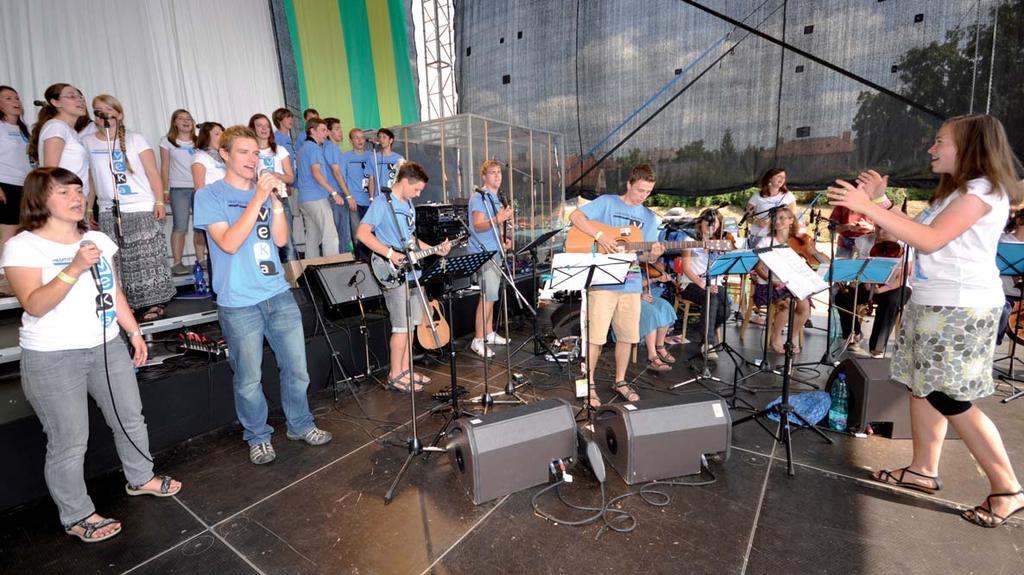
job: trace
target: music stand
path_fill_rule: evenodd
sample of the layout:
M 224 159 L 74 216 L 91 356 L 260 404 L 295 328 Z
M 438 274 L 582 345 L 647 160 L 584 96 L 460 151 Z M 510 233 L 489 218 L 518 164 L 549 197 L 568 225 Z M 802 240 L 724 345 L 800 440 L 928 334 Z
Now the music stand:
M 999 242 L 997 252 L 997 264 L 1001 276 L 1010 276 L 1015 277 L 1018 286 L 1024 279 L 1024 243 Z M 1019 378 L 1014 375 L 1014 362 L 1024 362 L 1016 357 L 1017 336 L 1021 323 L 1021 315 L 1019 307 L 1018 309 L 1011 338 L 1009 355 L 994 360 L 993 363 L 1008 359 L 1010 360 L 1007 373 L 1000 376 L 1001 380 L 1011 385 L 1012 391 L 1011 395 L 1003 399 L 1001 403 L 1007 403 L 1024 396 L 1024 390 L 1019 390 L 1014 383 L 1024 383 L 1024 379 Z M 1018 300 L 1022 294 L 1018 288 Z
M 760 260 L 753 250 L 739 250 L 721 254 L 710 266 L 706 274 L 712 279 L 729 274 L 749 274 Z M 723 340 L 708 350 L 721 351 L 727 354 L 734 363 L 734 379 L 730 396 L 733 400 L 731 407 L 735 407 L 735 402 L 737 398 L 737 389 L 742 389 L 749 392 L 756 392 L 752 389 L 738 384 L 739 378 L 744 375 L 740 366 L 746 363 L 750 363 L 740 352 L 727 343 L 725 334 L 727 330 L 723 329 Z M 703 385 L 703 381 L 725 382 L 719 378 L 711 376 L 706 354 L 701 374 L 696 377 L 672 386 L 671 389 L 694 382 Z M 706 289 L 705 300 L 705 306 L 710 305 L 710 292 Z M 713 328 L 707 325 L 707 319 L 705 319 L 705 331 Z M 705 318 L 707 318 L 707 309 L 705 308 Z
M 421 276 L 421 283 L 426 284 L 441 280 L 443 284 L 442 297 L 445 303 L 445 312 L 450 323 L 453 316 L 453 286 L 455 280 L 470 276 L 494 256 L 494 250 L 438 259 Z M 430 413 L 437 413 L 447 408 L 451 411 L 445 422 L 436 435 L 430 446 L 436 447 L 452 423 L 463 415 L 476 416 L 476 414 L 460 408 L 458 401 L 456 354 L 454 338 L 450 333 L 448 347 L 450 378 L 450 396 L 448 404 L 441 404 L 432 409 Z M 424 457 L 429 458 L 429 450 Z
M 819 268 L 819 275 L 831 277 L 830 286 L 837 282 L 845 283 L 852 282 L 857 282 L 858 286 L 854 287 L 854 298 L 851 310 L 840 309 L 839 313 L 851 313 L 854 317 L 851 325 L 856 326 L 857 301 L 860 291 L 859 286 L 869 284 L 885 284 L 890 280 L 901 262 L 901 258 L 876 258 L 835 259 Z M 849 346 L 848 340 L 838 354 L 844 353 Z M 797 364 L 800 365 L 819 365 L 820 361 L 807 364 Z M 826 342 L 827 346 L 832 344 Z
M 563 230 L 565 228 L 557 228 L 543 233 L 523 247 L 516 251 L 517 255 L 529 253 L 532 263 L 531 284 L 534 297 L 534 309 L 539 305 L 538 260 L 538 248 Z M 526 339 L 512 352 L 513 356 L 525 347 L 528 343 L 533 342 L 533 356 L 545 354 L 552 356 L 561 369 L 562 362 L 547 343 L 540 335 L 538 318 L 538 314 L 533 314 L 532 321 L 532 335 Z
M 754 250 L 764 265 L 784 283 L 789 291 L 788 322 L 787 336 L 785 344 L 785 361 L 782 373 L 782 396 L 780 402 L 767 409 L 760 410 L 732 422 L 733 426 L 752 420 L 756 422 L 772 436 L 773 440 L 784 445 L 787 459 L 787 473 L 791 476 L 795 475 L 792 456 L 792 442 L 790 424 L 791 417 L 796 419 L 831 444 L 833 440 L 798 413 L 789 402 L 793 351 L 793 327 L 797 299 L 803 299 L 830 287 L 788 246 L 778 246 Z M 772 431 L 759 419 L 775 413 L 780 419 L 776 433 Z
M 589 291 L 591 287 L 603 285 L 622 285 L 637 257 L 635 253 L 612 254 L 588 253 L 557 253 L 552 260 L 552 272 L 551 289 L 560 289 L 570 291 L 582 291 L 581 304 L 581 348 L 585 354 L 586 382 L 584 408 L 576 414 L 586 412 L 589 416 L 593 408 L 589 402 L 594 384 L 591 380 L 592 365 L 589 350 L 589 320 L 588 315 Z M 573 394 L 580 397 L 578 384 Z

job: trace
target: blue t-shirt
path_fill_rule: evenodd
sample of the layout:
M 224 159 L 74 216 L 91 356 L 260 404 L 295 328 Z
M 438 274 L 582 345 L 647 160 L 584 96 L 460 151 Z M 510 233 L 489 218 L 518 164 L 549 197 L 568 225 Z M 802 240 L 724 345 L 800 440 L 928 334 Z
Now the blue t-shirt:
M 392 218 L 390 204 L 382 197 L 372 203 L 360 223 L 370 225 L 375 236 L 382 243 L 397 250 L 405 251 L 410 239 L 415 231 L 415 208 L 412 202 L 404 202 L 393 196 L 393 202 L 395 217 Z M 399 228 L 394 227 L 396 217 Z
M 626 205 L 619 195 L 607 194 L 599 197 L 579 209 L 588 219 L 608 225 L 620 227 L 629 226 L 638 226 L 643 232 L 643 241 L 652 242 L 658 240 L 657 220 L 653 212 L 643 205 L 633 206 Z M 620 291 L 630 293 L 642 293 L 642 280 L 638 264 L 630 268 L 624 285 L 596 286 L 592 289 L 603 290 Z M 635 241 L 642 241 L 638 237 Z
M 273 242 L 271 233 L 272 209 L 271 199 L 269 197 L 262 208 L 256 223 L 243 243 L 234 254 L 229 254 L 221 249 L 214 240 L 207 243 L 212 263 L 213 286 L 218 298 L 218 305 L 226 307 L 244 307 L 257 304 L 288 290 L 289 286 L 284 277 L 277 247 Z M 232 225 L 242 216 L 255 190 L 255 186 L 247 190 L 233 188 L 224 179 L 197 190 L 194 201 L 194 228 L 205 230 L 208 225 L 220 222 Z
M 370 205 L 369 178 L 373 175 L 372 162 L 372 156 L 365 150 L 361 153 L 349 151 L 342 154 L 341 170 L 350 194 L 355 198 L 357 205 L 366 207 Z
M 485 218 L 494 217 L 502 204 L 497 194 L 488 189 L 486 195 L 477 192 L 473 193 L 468 205 L 471 234 L 475 240 L 470 242 L 469 249 L 473 254 L 484 251 L 494 251 L 501 252 L 501 248 L 497 238 L 490 227 L 483 231 L 478 231 L 473 223 L 475 218 L 474 212 L 482 212 Z
M 284 147 L 288 151 L 290 156 L 294 158 L 295 156 L 295 147 L 290 133 L 279 131 L 274 132 L 275 143 Z
M 328 140 L 322 147 L 325 164 L 321 168 L 323 174 L 331 186 L 336 192 L 341 193 L 342 189 L 339 182 L 335 179 L 333 171 L 330 166 L 337 165 L 341 170 L 342 164 L 342 153 L 338 145 L 333 142 Z
M 316 201 L 326 198 L 330 195 L 312 176 L 312 166 L 319 163 L 321 175 L 327 180 L 331 179 L 324 156 L 322 147 L 311 139 L 303 142 L 300 148 L 296 172 L 296 187 L 299 191 L 299 202 L 306 202 Z
M 397 175 L 398 165 L 404 158 L 398 154 L 393 152 L 387 155 L 381 154 L 377 154 L 377 162 L 376 177 L 379 188 L 391 188 Z

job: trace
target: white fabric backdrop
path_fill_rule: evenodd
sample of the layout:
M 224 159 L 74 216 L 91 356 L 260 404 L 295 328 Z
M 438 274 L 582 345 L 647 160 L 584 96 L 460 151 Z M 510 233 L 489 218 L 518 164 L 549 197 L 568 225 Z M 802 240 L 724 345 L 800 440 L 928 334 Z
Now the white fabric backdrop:
M 228 125 L 245 123 L 254 112 L 269 114 L 284 102 L 269 8 L 266 0 L 2 0 L 0 6 L 0 82 L 18 89 L 25 107 L 25 121 L 31 127 L 37 112 L 31 101 L 40 100 L 46 87 L 54 82 L 69 82 L 83 91 L 91 110 L 92 97 L 104 93 L 116 96 L 125 107 L 125 127 L 142 133 L 155 150 L 168 128 L 171 112 L 178 108 L 189 109 L 197 123 L 210 119 Z

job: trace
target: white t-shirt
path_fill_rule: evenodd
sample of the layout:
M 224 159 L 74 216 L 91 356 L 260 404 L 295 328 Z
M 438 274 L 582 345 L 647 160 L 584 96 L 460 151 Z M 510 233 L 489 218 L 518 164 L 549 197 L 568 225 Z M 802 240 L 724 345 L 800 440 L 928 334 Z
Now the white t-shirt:
M 792 192 L 787 192 L 768 197 L 762 197 L 759 192 L 754 192 L 747 204 L 752 207 L 751 212 L 753 216 L 764 220 L 768 219 L 769 214 L 764 212 L 770 208 L 788 205 L 794 205 L 796 200 Z M 748 245 L 751 245 L 750 238 L 759 238 L 769 233 L 769 228 L 760 226 L 751 222 L 748 235 Z
M 105 330 L 101 328 L 96 309 L 97 288 L 89 272 L 84 272 L 61 302 L 39 318 L 24 311 L 20 331 L 20 347 L 36 351 L 54 351 L 91 348 L 103 343 L 105 333 L 107 342 L 119 335 L 119 328 L 116 322 L 116 308 L 112 302 L 102 315 Z M 61 244 L 41 237 L 30 231 L 23 231 L 12 238 L 5 244 L 0 264 L 4 267 L 24 267 L 41 269 L 41 278 L 44 285 L 53 280 L 73 259 L 79 248 L 79 243 Z M 83 240 L 92 240 L 102 253 L 98 264 L 100 283 L 105 294 L 114 294 L 115 277 L 112 262 L 118 246 L 102 232 L 90 231 L 83 234 Z
M 260 156 L 261 162 L 257 170 L 257 174 L 263 170 L 267 169 L 275 173 L 284 174 L 283 161 L 289 157 L 289 153 L 283 145 L 276 145 L 277 150 L 275 154 L 269 147 L 260 150 Z
M 64 140 L 64 146 L 57 165 L 76 174 L 83 181 L 83 192 L 87 197 L 89 193 L 89 152 L 80 141 L 80 137 L 69 125 L 58 119 L 54 118 L 46 122 L 40 132 L 38 147 L 41 166 L 50 165 L 45 157 L 45 141 L 54 138 Z
M 196 150 L 192 159 L 192 164 L 199 164 L 205 167 L 205 180 L 202 187 L 216 182 L 224 178 L 225 174 L 225 169 L 224 164 L 218 157 L 216 158 L 208 152 L 204 150 Z
M 921 305 L 964 307 L 1001 307 L 1005 301 L 996 261 L 997 246 L 1009 214 L 1009 199 L 1006 193 L 990 193 L 991 184 L 986 177 L 967 181 L 967 194 L 976 196 L 992 208 L 968 229 L 939 250 L 926 254 L 918 250 L 911 282 L 913 289 L 911 302 Z M 927 225 L 961 194 L 955 191 L 935 206 L 928 206 L 915 220 Z
M 176 140 L 177 146 L 172 145 L 165 135 L 159 142 L 159 147 L 169 152 L 169 187 L 174 188 L 193 188 L 194 183 L 191 174 L 191 166 L 195 149 L 193 143 L 187 140 Z
M 121 208 L 124 213 L 134 213 L 152 211 L 155 203 L 154 193 L 146 176 L 140 154 L 145 151 L 152 149 L 141 134 L 129 131 L 125 135 L 126 154 L 122 152 L 119 141 L 114 138 L 112 151 L 113 169 L 113 177 L 118 181 L 117 192 Z M 113 205 L 113 182 L 108 155 L 108 143 L 99 139 L 94 132 L 83 139 L 83 143 L 91 153 L 90 169 L 96 186 L 97 200 L 102 211 L 110 210 Z M 127 157 L 128 164 L 124 163 Z
M 27 150 L 28 140 L 21 132 L 17 125 L 0 121 L 0 183 L 9 184 L 19 186 L 23 185 L 25 177 L 31 169 Z
M 689 261 L 690 269 L 699 277 L 704 278 L 708 270 L 708 251 L 702 248 L 689 249 Z M 724 276 L 717 276 L 709 283 L 712 285 L 721 285 L 721 278 Z M 713 264 L 720 254 L 715 253 L 711 263 Z

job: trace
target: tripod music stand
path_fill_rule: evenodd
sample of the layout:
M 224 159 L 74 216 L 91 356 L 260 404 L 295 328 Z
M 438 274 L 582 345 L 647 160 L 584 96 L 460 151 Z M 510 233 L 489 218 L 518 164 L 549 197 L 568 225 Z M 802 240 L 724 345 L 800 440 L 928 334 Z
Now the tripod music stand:
M 749 274 L 760 260 L 753 250 L 740 250 L 721 254 L 709 267 L 707 271 L 707 276 L 712 279 L 729 274 Z M 752 393 L 756 390 L 738 384 L 739 378 L 744 375 L 740 366 L 746 363 L 750 363 L 740 352 L 727 343 L 725 334 L 727 330 L 723 330 L 722 341 L 712 347 L 708 351 L 720 351 L 726 353 L 734 364 L 734 379 L 730 396 L 733 400 L 731 407 L 735 407 L 736 394 L 739 388 Z M 675 385 L 671 389 L 694 382 L 703 385 L 702 381 L 712 381 L 720 383 L 727 383 L 720 379 L 711 375 L 706 354 L 705 354 L 701 373 L 696 377 Z M 713 329 L 708 323 L 708 308 L 710 304 L 710 291 L 705 288 L 705 341 L 707 341 L 709 329 Z
M 997 253 L 997 264 L 1001 275 L 1015 277 L 1018 286 L 1024 279 L 1024 243 L 999 242 Z M 1024 396 L 1024 390 L 1020 390 L 1016 387 L 1015 383 L 1024 383 L 1024 379 L 1014 376 L 1014 362 L 1024 362 L 1016 356 L 1017 336 L 1021 323 L 1020 307 L 1017 312 L 1013 329 L 1014 333 L 1011 339 L 1009 355 L 996 359 L 993 363 L 1009 359 L 1009 366 L 1006 374 L 1001 375 L 999 379 L 1011 385 L 1012 394 L 1000 401 L 1007 403 Z M 1018 297 L 1021 295 L 1018 288 Z
M 529 253 L 532 261 L 531 287 L 534 298 L 534 309 L 538 306 L 539 287 L 538 278 L 538 260 L 537 249 L 565 228 L 557 228 L 543 233 L 528 244 L 519 249 L 516 254 Z M 527 338 L 512 352 L 513 356 L 524 348 L 529 343 L 533 342 L 533 356 L 547 354 L 553 357 L 560 368 L 563 364 L 548 344 L 541 338 L 539 330 L 538 315 L 534 314 L 532 318 L 532 335 Z
M 784 445 L 787 459 L 787 473 L 791 476 L 795 475 L 792 456 L 792 442 L 790 424 L 790 419 L 794 418 L 823 438 L 829 444 L 834 443 L 831 439 L 797 412 L 789 402 L 793 351 L 793 342 L 795 311 L 797 299 L 803 299 L 829 287 L 790 247 L 781 247 L 756 249 L 755 253 L 772 273 L 776 274 L 789 290 L 788 323 L 787 337 L 784 345 L 785 359 L 782 375 L 782 396 L 780 402 L 767 409 L 762 409 L 732 422 L 733 426 L 753 420 L 772 436 L 773 440 Z M 779 424 L 776 432 L 768 428 L 761 419 L 775 413 L 779 418 Z
M 453 285 L 455 280 L 472 275 L 494 255 L 494 251 L 487 251 L 442 259 L 437 261 L 424 272 L 421 283 L 428 284 L 440 279 L 443 283 L 442 291 L 445 304 L 445 312 L 450 323 L 453 316 Z M 451 424 L 461 416 L 476 416 L 476 414 L 460 408 L 458 400 L 456 353 L 454 338 L 450 334 L 448 345 L 450 379 L 450 396 L 448 404 L 441 404 L 432 409 L 430 413 L 438 413 L 445 409 L 450 410 L 449 416 L 433 440 L 430 446 L 437 446 Z M 429 457 L 429 452 L 425 455 Z
M 591 380 L 591 359 L 589 351 L 589 319 L 588 315 L 589 289 L 594 286 L 605 285 L 622 285 L 637 257 L 635 253 L 611 254 L 589 253 L 558 253 L 553 256 L 551 271 L 552 275 L 551 288 L 583 292 L 581 299 L 581 348 L 585 355 L 585 377 L 586 383 L 583 408 L 576 414 L 585 413 L 591 415 L 593 408 L 589 402 L 594 384 Z M 576 396 L 581 397 L 578 383 L 574 392 Z

